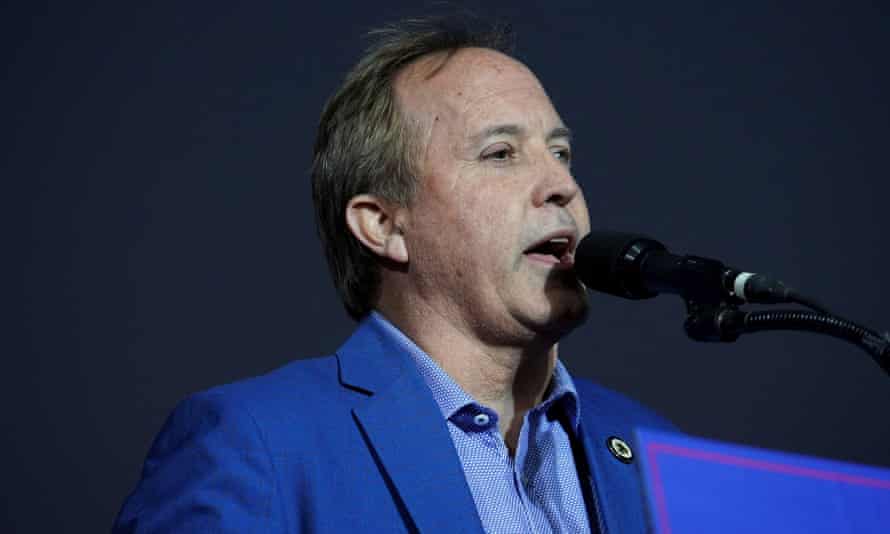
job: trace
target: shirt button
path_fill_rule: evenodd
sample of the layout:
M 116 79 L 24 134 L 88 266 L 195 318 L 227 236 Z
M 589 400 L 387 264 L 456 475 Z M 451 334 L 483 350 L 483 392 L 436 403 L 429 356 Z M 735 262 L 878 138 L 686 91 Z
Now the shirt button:
M 490 419 L 488 415 L 484 413 L 480 413 L 475 415 L 473 419 L 474 423 L 478 426 L 482 427 L 488 425 L 490 421 Z

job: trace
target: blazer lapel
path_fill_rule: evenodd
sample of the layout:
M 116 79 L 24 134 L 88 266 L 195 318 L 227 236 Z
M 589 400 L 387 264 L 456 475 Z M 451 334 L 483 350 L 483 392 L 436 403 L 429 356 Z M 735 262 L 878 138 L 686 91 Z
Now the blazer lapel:
M 602 534 L 645 532 L 646 515 L 641 482 L 636 460 L 629 464 L 621 462 L 609 452 L 608 442 L 611 437 L 617 437 L 631 443 L 634 429 L 618 415 L 610 413 L 611 406 L 606 402 L 597 402 L 597 397 L 591 398 L 586 395 L 582 395 L 580 436 L 590 471 L 588 481 L 592 486 L 595 506 Z
M 445 423 L 432 395 L 409 356 L 389 341 L 374 322 L 366 320 L 337 353 L 341 382 L 348 387 L 364 392 L 371 396 L 353 410 L 353 414 L 372 453 L 402 511 L 420 532 L 467 532 L 482 533 L 483 529 L 461 465 Z

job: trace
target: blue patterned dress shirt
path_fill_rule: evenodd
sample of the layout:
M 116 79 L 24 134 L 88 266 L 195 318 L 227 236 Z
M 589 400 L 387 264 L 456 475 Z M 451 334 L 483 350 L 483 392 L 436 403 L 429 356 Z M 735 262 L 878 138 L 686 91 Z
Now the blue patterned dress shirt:
M 569 436 L 560 419 L 571 425 L 572 434 L 578 431 L 579 418 L 577 393 L 571 378 L 564 366 L 558 360 L 545 399 L 524 416 L 515 455 L 511 457 L 498 429 L 498 416 L 495 411 L 475 401 L 430 357 L 398 329 L 379 314 L 372 312 L 372 320 L 377 321 L 396 344 L 409 353 L 431 391 L 445 419 L 485 531 L 490 534 L 586 533 L 590 532 L 587 510 L 579 481 Z

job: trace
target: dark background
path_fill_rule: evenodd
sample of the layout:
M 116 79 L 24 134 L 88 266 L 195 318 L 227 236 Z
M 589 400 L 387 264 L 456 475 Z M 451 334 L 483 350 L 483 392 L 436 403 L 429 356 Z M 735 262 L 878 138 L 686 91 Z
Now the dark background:
M 315 126 L 323 102 L 367 43 L 360 37 L 365 30 L 404 15 L 424 13 L 415 3 L 329 2 L 314 8 L 295 2 L 152 2 L 148 8 L 125 2 L 31 3 L 3 15 L 4 55 L 3 118 L 11 128 L 0 169 L 12 233 L 5 246 L 13 296 L 25 299 L 3 355 L 2 426 L 3 532 L 104 532 L 136 479 L 151 440 L 176 401 L 193 391 L 267 371 L 296 358 L 331 352 L 353 327 L 335 296 L 314 232 L 307 171 Z M 879 329 L 890 328 L 884 301 L 890 291 L 887 269 L 889 108 L 887 59 L 889 14 L 880 2 L 736 3 L 731 8 L 711 2 L 497 2 L 473 11 L 510 20 L 518 36 L 518 53 L 542 79 L 564 119 L 575 131 L 576 176 L 586 192 L 593 226 L 651 233 L 677 251 L 712 256 L 746 269 L 767 272 L 817 296 L 841 313 Z M 672 296 L 636 303 L 593 294 L 591 320 L 563 343 L 562 357 L 576 374 L 599 381 L 644 401 L 694 435 L 890 467 L 890 381 L 866 354 L 840 341 L 808 334 L 764 333 L 727 345 L 695 344 L 682 334 L 683 304 Z

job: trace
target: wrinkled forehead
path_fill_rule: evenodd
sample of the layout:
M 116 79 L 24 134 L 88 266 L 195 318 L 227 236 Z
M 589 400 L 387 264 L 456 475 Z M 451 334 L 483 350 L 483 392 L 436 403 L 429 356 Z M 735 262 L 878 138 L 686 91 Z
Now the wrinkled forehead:
M 479 48 L 467 48 L 448 53 L 440 53 L 422 58 L 407 67 L 396 79 L 395 88 L 401 110 L 420 125 L 422 131 L 432 128 L 434 122 L 445 122 L 453 132 L 462 131 L 488 119 L 488 115 L 522 111 L 514 108 L 520 104 L 532 105 L 552 121 L 560 122 L 541 84 L 525 65 L 497 51 Z

